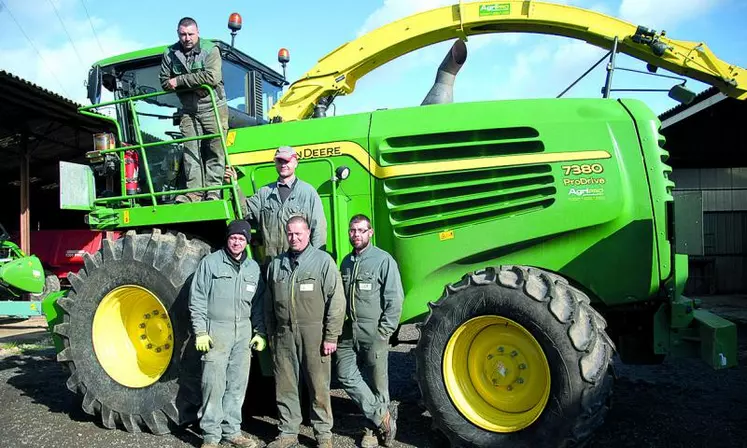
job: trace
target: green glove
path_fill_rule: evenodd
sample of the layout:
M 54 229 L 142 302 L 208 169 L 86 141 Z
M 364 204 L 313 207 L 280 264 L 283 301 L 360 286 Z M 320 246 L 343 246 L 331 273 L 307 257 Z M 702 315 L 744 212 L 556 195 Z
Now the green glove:
M 257 334 L 250 340 L 250 344 L 253 349 L 260 352 L 264 350 L 266 346 L 266 341 L 265 337 L 261 334 Z
M 208 352 L 213 345 L 212 340 L 208 334 L 201 334 L 196 337 L 195 343 L 197 350 L 204 352 Z

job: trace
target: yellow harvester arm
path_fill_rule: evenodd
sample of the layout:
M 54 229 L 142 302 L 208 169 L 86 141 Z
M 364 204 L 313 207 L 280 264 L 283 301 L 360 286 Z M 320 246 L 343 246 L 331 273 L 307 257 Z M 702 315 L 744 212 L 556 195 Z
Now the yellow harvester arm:
M 575 38 L 608 50 L 612 49 L 614 40 L 618 39 L 618 51 L 678 74 L 718 87 L 726 95 L 740 99 L 747 99 L 747 73 L 744 69 L 719 60 L 704 43 L 675 40 L 657 33 L 642 33 L 638 26 L 603 14 L 571 6 L 531 1 L 512 1 L 461 3 L 416 14 L 376 29 L 359 38 L 345 44 L 325 56 L 301 79 L 293 83 L 279 102 L 274 105 L 269 114 L 271 118 L 290 121 L 308 118 L 321 98 L 349 94 L 354 91 L 357 80 L 376 68 L 400 56 L 429 45 L 455 38 L 466 40 L 467 36 L 491 33 L 516 32 L 550 34 Z

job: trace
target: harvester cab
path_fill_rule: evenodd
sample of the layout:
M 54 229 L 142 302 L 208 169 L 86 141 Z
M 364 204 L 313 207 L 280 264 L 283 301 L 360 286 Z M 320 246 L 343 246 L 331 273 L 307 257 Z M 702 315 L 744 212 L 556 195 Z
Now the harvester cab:
M 97 229 L 112 228 L 139 223 L 139 219 L 124 210 L 132 208 L 135 215 L 142 206 L 170 206 L 163 209 L 156 221 L 163 222 L 226 221 L 240 215 L 234 183 L 222 186 L 224 201 L 180 208 L 173 203 L 176 195 L 195 191 L 204 192 L 208 188 L 186 190 L 181 163 L 185 142 L 219 137 L 225 152 L 226 146 L 225 132 L 185 139 L 179 128 L 182 105 L 176 92 L 163 92 L 159 78 L 160 62 L 165 47 L 155 47 L 99 61 L 89 71 L 88 96 L 93 105 L 82 109 L 81 113 L 107 118 L 111 131 L 94 135 L 94 150 L 87 154 L 89 167 L 63 163 L 62 208 L 89 210 L 88 224 Z M 268 123 L 270 110 L 280 98 L 285 80 L 284 76 L 234 47 L 233 38 L 241 25 L 240 15 L 232 14 L 228 24 L 233 33 L 231 45 L 219 40 L 210 41 L 219 49 L 222 59 L 222 72 L 229 115 L 228 129 L 245 128 Z M 196 89 L 211 97 L 215 105 L 215 92 L 208 85 Z M 102 92 L 112 96 L 113 100 L 101 103 Z

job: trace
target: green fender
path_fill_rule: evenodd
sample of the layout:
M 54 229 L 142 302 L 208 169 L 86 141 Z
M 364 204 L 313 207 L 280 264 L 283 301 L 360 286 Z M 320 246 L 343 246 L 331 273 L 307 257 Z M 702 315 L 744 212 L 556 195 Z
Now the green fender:
M 45 284 L 45 277 L 42 265 L 38 257 L 32 255 L 8 261 L 0 266 L 0 280 L 12 287 L 18 290 L 37 294 L 42 292 Z
M 61 298 L 66 297 L 69 291 L 66 289 L 48 294 L 42 301 L 42 312 L 46 319 L 50 333 L 51 333 L 54 345 L 58 354 L 63 348 L 62 340 L 54 333 L 54 328 L 58 323 L 62 323 L 63 317 L 63 311 L 56 302 Z

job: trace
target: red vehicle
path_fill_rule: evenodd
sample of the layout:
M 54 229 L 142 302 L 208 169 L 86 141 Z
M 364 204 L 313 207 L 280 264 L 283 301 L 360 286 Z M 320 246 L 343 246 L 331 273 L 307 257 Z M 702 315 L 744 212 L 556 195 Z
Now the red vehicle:
M 46 277 L 44 291 L 37 297 L 43 297 L 47 294 L 70 285 L 66 280 L 69 272 L 77 272 L 83 265 L 83 253 L 95 254 L 100 249 L 104 238 L 115 240 L 121 237 L 122 232 L 114 231 L 98 231 L 83 229 L 77 230 L 50 230 L 32 231 L 30 237 L 31 245 L 30 252 L 40 259 L 45 270 Z M 17 240 L 16 234 L 13 240 Z

